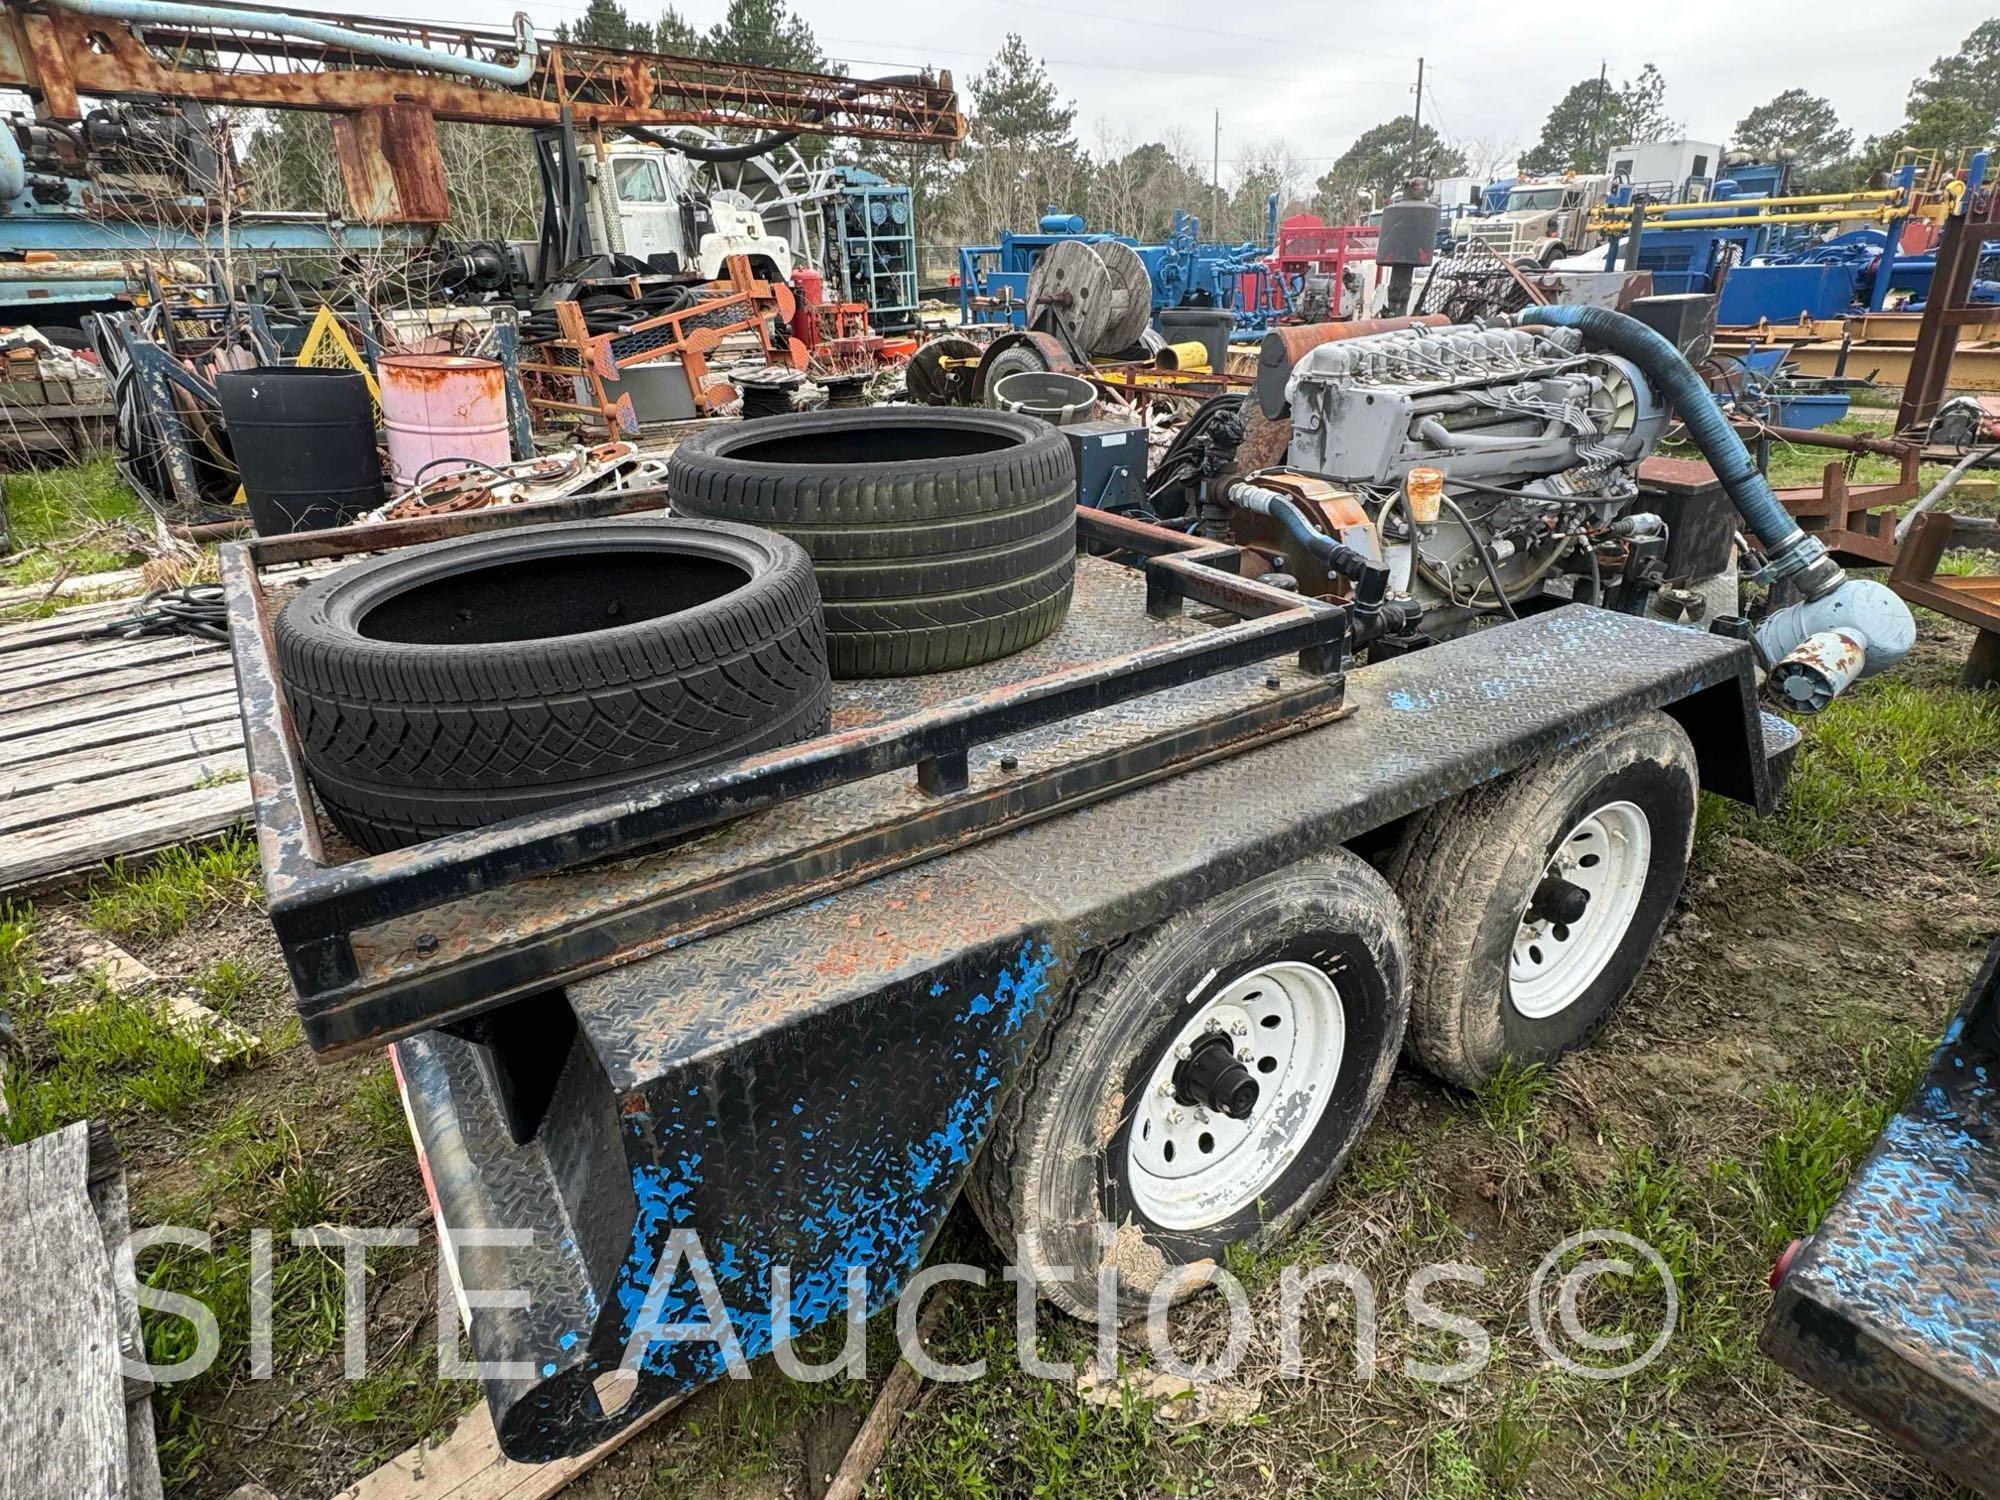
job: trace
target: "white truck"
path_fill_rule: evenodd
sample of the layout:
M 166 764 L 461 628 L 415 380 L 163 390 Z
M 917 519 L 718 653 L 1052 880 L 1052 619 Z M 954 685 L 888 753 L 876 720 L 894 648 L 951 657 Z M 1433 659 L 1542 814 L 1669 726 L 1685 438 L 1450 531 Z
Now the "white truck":
M 1642 195 L 1650 201 L 1668 203 L 1705 201 L 1724 161 L 1724 147 L 1718 143 L 1678 139 L 1613 146 L 1607 158 L 1607 169 L 1614 179 L 1630 184 L 1635 195 Z
M 1523 179 L 1510 188 L 1503 211 L 1490 217 L 1470 221 L 1464 226 L 1467 239 L 1485 244 L 1510 261 L 1529 261 L 1544 267 L 1565 256 L 1590 247 L 1597 239 L 1586 228 L 1591 212 L 1604 202 L 1615 180 L 1609 174 L 1569 174 Z
M 593 237 L 598 245 L 643 260 L 653 255 L 674 254 L 684 270 L 697 271 L 707 280 L 720 278 L 727 256 L 740 254 L 749 258 L 753 271 L 788 282 L 795 264 L 792 242 L 770 232 L 757 202 L 745 191 L 710 184 L 698 163 L 680 153 L 641 143 L 611 145 L 601 159 L 588 159 L 586 170 L 595 178 L 589 199 Z

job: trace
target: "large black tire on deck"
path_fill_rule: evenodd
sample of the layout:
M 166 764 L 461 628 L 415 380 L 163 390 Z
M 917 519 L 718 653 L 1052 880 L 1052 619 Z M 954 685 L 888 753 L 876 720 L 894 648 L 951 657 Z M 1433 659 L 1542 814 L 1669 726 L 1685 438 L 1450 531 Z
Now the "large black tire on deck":
M 334 822 L 365 849 L 378 852 L 653 780 L 681 770 L 810 737 L 827 726 L 831 698 L 818 596 L 809 561 L 798 546 L 772 533 L 721 523 L 650 519 L 539 526 L 436 543 L 351 566 L 305 587 L 279 614 L 274 631 L 282 681 L 310 780 Z
M 830 664 L 836 679 L 925 673 L 977 665 L 1032 646 L 1058 628 L 1070 603 L 1074 566 L 1075 471 L 1067 442 L 1056 429 L 1034 418 L 990 411 L 877 408 L 804 413 L 709 429 L 684 441 L 669 460 L 668 487 L 676 514 L 744 521 L 795 538 L 811 556 L 824 603 Z
M 1625 1000 L 1659 938 L 1686 877 L 1695 827 L 1698 786 L 1697 756 L 1685 730 L 1668 714 L 1647 712 L 1417 816 L 1394 857 L 1390 874 L 1403 900 L 1411 931 L 1412 977 L 1409 1050 L 1430 1072 L 1468 1088 L 1487 1080 L 1505 1064 L 1543 1064 L 1591 1039 Z M 1577 967 L 1568 986 L 1553 985 L 1566 943 L 1583 941 L 1584 928 L 1556 922 L 1538 909 L 1538 891 L 1558 860 L 1588 861 L 1562 873 L 1587 881 L 1619 844 L 1645 839 L 1622 884 L 1630 902 L 1607 908 L 1619 926 L 1600 941 L 1601 967 Z M 1586 920 L 1602 920 L 1608 910 L 1585 905 Z M 1605 888 L 1590 901 L 1605 902 L 1616 888 Z
M 1105 1264 L 1116 1266 L 1116 1305 L 1102 1309 L 1121 1322 L 1143 1313 L 1176 1268 L 1221 1263 L 1229 1246 L 1274 1243 L 1302 1223 L 1338 1173 L 1383 1098 L 1400 1052 L 1407 1013 L 1404 924 L 1395 894 L 1361 858 L 1340 849 L 1261 877 L 1105 951 L 1063 997 L 998 1113 L 968 1182 L 968 1197 L 1004 1253 L 1059 1307 L 1085 1320 L 1099 1320 L 1098 1277 Z M 1266 1179 L 1253 1173 L 1204 1203 L 1194 1193 L 1173 1204 L 1180 1218 L 1158 1206 L 1163 1195 L 1148 1185 L 1141 1133 L 1151 1127 L 1146 1105 L 1184 1037 L 1233 994 L 1246 993 L 1280 966 L 1321 973 L 1330 982 L 1342 1019 L 1338 1047 L 1313 1051 L 1319 1072 L 1268 1067 L 1285 1038 L 1267 1017 L 1241 1031 L 1246 1069 L 1270 1095 L 1267 1113 L 1249 1116 L 1246 1141 L 1270 1140 Z M 1211 1150 L 1210 1137 L 1196 1134 L 1199 1152 Z

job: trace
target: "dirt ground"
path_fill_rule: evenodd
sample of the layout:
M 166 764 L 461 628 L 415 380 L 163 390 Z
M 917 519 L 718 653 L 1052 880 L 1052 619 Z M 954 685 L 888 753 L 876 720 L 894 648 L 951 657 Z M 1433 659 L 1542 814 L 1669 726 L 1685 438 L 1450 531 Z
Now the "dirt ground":
M 1476 1381 L 1441 1387 L 1409 1378 L 1405 1358 L 1449 1358 L 1452 1343 L 1410 1323 L 1387 1295 L 1375 1361 L 1361 1380 L 1340 1305 L 1307 1320 L 1303 1374 L 1288 1378 L 1261 1337 L 1206 1414 L 1136 1394 L 1101 1405 L 1012 1368 L 1013 1288 L 958 1289 L 934 1345 L 940 1359 L 991 1358 L 986 1381 L 925 1387 L 876 1481 L 880 1496 L 1633 1496 L 1946 1496 L 1950 1489 L 1856 1420 L 1779 1373 L 1755 1351 L 1772 1258 L 1818 1219 L 1916 1073 L 2000 923 L 2000 697 L 1954 686 L 1970 633 L 1925 614 L 1918 652 L 1889 679 L 1864 684 L 1809 727 L 1789 811 L 1765 823 L 1718 803 L 1705 807 L 1689 889 L 1631 1001 L 1593 1047 L 1540 1074 L 1512 1075 L 1474 1097 L 1404 1067 L 1349 1171 L 1297 1238 L 1227 1267 L 1268 1314 L 1285 1263 L 1349 1262 L 1392 1290 L 1419 1264 L 1453 1260 L 1483 1269 L 1487 1285 L 1432 1294 L 1491 1330 L 1494 1361 Z M 213 1254 L 154 1250 L 141 1259 L 147 1278 L 216 1305 L 224 1355 L 210 1371 L 155 1398 L 170 1495 L 207 1500 L 254 1479 L 288 1500 L 325 1497 L 422 1437 L 447 1431 L 477 1388 L 436 1378 L 434 1258 L 421 1183 L 385 1062 L 316 1063 L 303 1045 L 243 844 L 162 873 L 103 876 L 92 888 L 0 911 L 0 974 L 22 1045 L 5 1075 L 10 1137 L 86 1112 L 111 1117 L 126 1155 L 138 1224 L 189 1224 L 213 1235 Z M 577 1497 L 816 1497 L 874 1394 L 872 1385 L 794 1386 L 761 1361 L 751 1381 L 702 1391 L 572 1488 Z M 1531 1268 L 1563 1235 L 1588 1226 L 1627 1230 L 1661 1249 L 1682 1291 L 1682 1318 L 1663 1358 L 1622 1382 L 1581 1381 L 1552 1366 L 1527 1333 L 1525 1282 Z M 289 1231 L 322 1223 L 408 1227 L 419 1243 L 369 1254 L 367 1379 L 343 1381 L 338 1251 L 289 1245 Z M 272 1379 L 251 1379 L 246 1340 L 250 1227 L 277 1232 Z M 162 1032 L 153 1004 L 168 993 L 194 999 L 248 1036 L 228 1047 Z M 94 974 L 85 946 L 108 936 L 155 974 L 125 998 Z M 1220 1346 L 1218 1298 L 1206 1297 L 1175 1320 L 1189 1356 Z M 935 1253 L 997 1269 L 996 1254 L 962 1211 Z M 1083 1359 L 1089 1346 L 1079 1327 L 1044 1309 L 1037 1322 L 1045 1356 Z M 182 1347 L 186 1325 L 156 1316 L 148 1324 L 155 1359 Z M 1638 1325 L 1647 1289 L 1636 1284 L 1597 1310 Z M 1149 1356 L 1131 1347 L 1127 1372 L 1142 1378 Z

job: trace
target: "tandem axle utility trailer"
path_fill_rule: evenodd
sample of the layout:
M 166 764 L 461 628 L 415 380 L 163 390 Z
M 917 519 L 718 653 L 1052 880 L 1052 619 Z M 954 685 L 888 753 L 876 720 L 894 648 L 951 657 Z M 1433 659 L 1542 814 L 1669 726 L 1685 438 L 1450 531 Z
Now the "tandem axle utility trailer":
M 827 735 L 693 775 L 373 856 L 340 845 L 308 791 L 273 652 L 272 621 L 298 562 L 661 502 L 629 495 L 254 541 L 224 559 L 268 897 L 310 1045 L 328 1057 L 389 1043 L 475 1358 L 505 1369 L 485 1380 L 496 1432 L 507 1455 L 532 1462 L 583 1451 L 660 1403 L 724 1373 L 719 1343 L 646 1337 L 647 1329 L 711 1321 L 686 1256 L 702 1259 L 746 1359 L 774 1347 L 772 1270 L 789 1272 L 791 1333 L 844 1316 L 852 1278 L 873 1312 L 907 1285 L 961 1190 L 1051 1300 L 1086 1317 L 1101 1263 L 1114 1260 L 1121 1317 L 1172 1271 L 1284 1233 L 1307 1215 L 1372 1117 L 1404 1046 L 1444 1076 L 1473 1081 L 1506 1056 L 1550 1056 L 1587 1038 L 1630 989 L 1679 893 L 1692 839 L 1696 784 L 1768 812 L 1797 737 L 1757 706 L 1752 646 L 1733 637 L 1573 603 L 1363 665 L 1349 658 L 1345 609 L 1236 574 L 1236 549 L 1110 515 L 1080 510 L 1075 604 L 1059 631 L 1029 651 L 956 673 L 838 684 Z

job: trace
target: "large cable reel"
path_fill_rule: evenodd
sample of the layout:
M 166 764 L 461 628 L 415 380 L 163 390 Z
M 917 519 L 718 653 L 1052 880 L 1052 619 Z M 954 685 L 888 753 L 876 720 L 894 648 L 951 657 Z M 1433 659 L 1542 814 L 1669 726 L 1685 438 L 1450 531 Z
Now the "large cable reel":
M 1051 326 L 1051 319 L 1059 323 L 1083 352 L 1091 356 L 1111 356 L 1137 344 L 1151 320 L 1151 283 L 1143 261 L 1131 246 L 1111 240 L 1064 239 L 1046 249 L 1029 275 L 1025 298 L 1026 318 L 1029 328 Z

